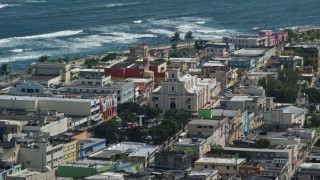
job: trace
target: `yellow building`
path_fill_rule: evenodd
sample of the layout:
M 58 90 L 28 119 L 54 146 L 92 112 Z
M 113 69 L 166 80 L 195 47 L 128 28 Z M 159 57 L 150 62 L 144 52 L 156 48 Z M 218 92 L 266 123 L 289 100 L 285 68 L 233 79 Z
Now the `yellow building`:
M 79 160 L 79 140 L 73 138 L 74 134 L 71 132 L 67 132 L 56 136 L 51 137 L 51 141 L 53 141 L 54 142 L 52 143 L 63 144 L 63 161 L 66 162 L 74 162 Z
M 79 157 L 79 141 L 74 139 L 75 140 L 69 141 L 71 142 L 65 143 L 63 145 L 63 158 L 64 162 L 73 162 L 78 161 Z
M 194 164 L 194 168 L 197 169 L 217 169 L 220 176 L 223 180 L 227 180 L 231 178 L 232 176 L 240 174 L 239 173 L 239 169 L 242 164 L 246 162 L 246 159 L 242 158 L 219 158 L 209 157 L 205 157 L 197 160 Z

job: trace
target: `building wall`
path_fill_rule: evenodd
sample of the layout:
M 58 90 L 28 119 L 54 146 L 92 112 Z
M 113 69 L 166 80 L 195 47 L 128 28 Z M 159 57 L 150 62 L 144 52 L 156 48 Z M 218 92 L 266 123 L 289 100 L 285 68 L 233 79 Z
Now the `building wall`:
M 229 179 L 233 176 L 240 173 L 239 172 L 240 164 L 238 164 L 238 166 L 233 165 L 235 164 L 218 164 L 209 162 L 207 163 L 197 162 L 197 160 L 194 164 L 194 168 L 197 169 L 214 169 L 218 170 L 219 174 L 220 174 L 222 179 Z
M 61 76 L 62 80 L 65 82 L 70 82 L 70 64 L 60 63 L 52 63 L 48 62 L 44 63 L 39 62 L 35 62 L 30 65 L 32 75 L 54 75 Z
M 60 164 L 63 163 L 63 158 L 62 143 L 61 145 L 53 146 L 49 144 L 51 143 L 38 143 L 40 144 L 36 144 L 36 146 L 26 147 L 20 147 L 19 156 L 19 162 L 21 162 L 23 168 L 31 168 L 42 169 L 45 167 L 43 166 L 55 167 Z M 53 158 L 53 162 L 51 161 Z
M 36 132 L 40 134 L 40 133 L 45 132 L 49 133 L 50 136 L 53 136 L 66 132 L 68 128 L 67 125 L 67 117 L 65 117 L 59 120 L 54 121 L 50 121 L 49 124 L 48 124 L 41 126 L 23 126 L 23 131 L 30 132 Z

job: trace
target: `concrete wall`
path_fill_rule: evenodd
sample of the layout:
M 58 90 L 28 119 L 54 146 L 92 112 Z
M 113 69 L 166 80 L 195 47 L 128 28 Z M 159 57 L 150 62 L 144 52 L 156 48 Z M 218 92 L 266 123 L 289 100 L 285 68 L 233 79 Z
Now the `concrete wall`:
M 41 126 L 23 126 L 23 131 L 30 132 L 36 132 L 40 133 L 43 132 L 47 132 L 51 135 L 49 136 L 53 136 L 66 132 L 68 127 L 67 126 L 67 119 L 66 117 L 59 120 L 53 121 L 49 121 L 49 124 L 48 124 Z

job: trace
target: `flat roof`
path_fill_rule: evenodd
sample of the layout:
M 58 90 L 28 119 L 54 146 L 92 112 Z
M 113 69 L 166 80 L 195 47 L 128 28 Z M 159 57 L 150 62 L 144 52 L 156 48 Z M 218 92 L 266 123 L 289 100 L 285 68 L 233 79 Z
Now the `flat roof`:
M 107 141 L 105 139 L 95 138 L 86 138 L 84 139 L 83 139 L 79 141 L 81 145 L 82 143 L 84 147 L 86 147 L 99 143 Z
M 275 72 L 266 72 L 262 71 L 264 72 L 252 72 L 247 76 L 253 76 L 266 75 L 276 75 L 279 73 Z
M 26 81 L 30 80 L 28 81 L 34 81 L 38 80 L 39 82 L 39 80 L 44 81 L 48 81 L 57 77 L 59 76 L 52 76 L 42 75 L 39 75 L 35 76 L 30 76 L 25 78 Z
M 127 174 L 122 173 L 106 172 L 105 172 L 97 175 L 90 176 L 85 178 L 85 180 L 111 180 L 109 179 L 116 180 L 123 180 L 125 175 Z
M 87 167 L 98 168 L 107 166 L 111 164 L 113 162 L 109 161 L 105 161 L 93 160 L 81 160 L 83 161 L 70 162 L 59 165 L 62 166 L 81 167 Z
M 292 150 L 288 149 L 264 149 L 248 148 L 243 148 L 229 147 L 225 147 L 222 149 L 229 151 L 240 151 L 255 152 L 289 152 Z
M 113 146 L 106 148 L 108 149 L 104 152 L 106 153 L 109 151 L 117 151 L 128 154 L 129 157 L 132 156 L 144 157 L 157 151 L 158 147 L 159 146 L 154 146 L 148 145 L 144 143 L 132 142 L 121 142 L 121 143 L 113 145 Z
M 208 176 L 212 174 L 217 174 L 218 172 L 218 170 L 214 169 L 192 169 L 189 175 L 187 176 Z
M 234 165 L 244 163 L 242 162 L 246 162 L 246 159 L 244 158 L 222 158 L 208 157 L 204 157 L 199 159 L 194 163 L 206 163 L 223 164 L 230 164 Z
M 1 95 L 0 97 L 0 101 L 1 99 L 4 100 L 16 100 L 14 101 L 21 100 L 29 100 L 33 101 L 38 100 L 43 100 L 60 101 L 66 101 L 83 102 L 91 102 L 95 100 L 93 99 L 83 99 L 67 98 L 63 98 L 55 97 L 57 98 L 51 97 L 44 97 L 28 96 L 17 96 L 5 95 Z
M 190 121 L 189 124 L 190 125 L 211 125 L 213 126 L 219 124 L 219 121 L 214 120 L 202 119 L 194 119 Z
M 150 78 L 130 78 L 130 80 L 131 80 L 135 83 L 146 83 L 154 81 Z
M 218 62 L 206 62 L 201 66 L 204 67 L 222 67 L 227 66 L 225 64 Z
M 180 139 L 177 143 L 177 145 L 197 145 L 198 143 L 201 144 L 202 144 L 207 140 L 203 139 L 197 138 L 193 140 L 192 138 L 182 138 L 184 139 Z
M 253 99 L 253 97 L 247 96 L 235 96 L 231 98 L 230 101 L 252 101 Z
M 34 171 L 27 169 L 23 169 L 25 170 L 20 170 L 22 171 L 18 172 L 7 176 L 10 177 L 10 176 L 13 177 L 27 177 L 37 175 L 43 173 L 39 171 Z
M 305 162 L 301 164 L 300 167 L 300 168 L 304 169 L 308 169 L 311 170 L 311 169 L 319 171 L 317 172 L 320 173 L 320 163 L 307 163 Z
M 244 48 L 233 52 L 232 55 L 239 56 L 262 56 L 271 49 L 267 48 Z

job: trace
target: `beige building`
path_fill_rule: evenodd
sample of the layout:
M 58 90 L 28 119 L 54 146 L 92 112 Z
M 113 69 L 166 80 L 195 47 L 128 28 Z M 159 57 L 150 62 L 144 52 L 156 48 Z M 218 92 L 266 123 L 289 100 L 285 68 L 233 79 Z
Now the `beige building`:
M 203 119 L 199 119 L 197 120 L 192 120 L 192 121 L 188 123 L 188 134 L 193 135 L 199 135 L 209 136 L 213 135 L 216 130 L 218 126 L 220 126 L 219 122 L 221 122 L 217 120 Z
M 231 178 L 232 176 L 237 175 L 239 174 L 239 170 L 241 165 L 246 162 L 246 159 L 242 158 L 220 158 L 208 157 L 204 157 L 199 159 L 194 163 L 194 168 L 197 169 L 217 169 L 221 178 L 224 180 L 227 180 Z
M 199 78 L 188 74 L 179 74 L 178 70 L 174 69 L 168 71 L 167 80 L 162 82 L 160 86 L 153 91 L 150 95 L 150 104 L 152 108 L 157 108 L 161 110 L 176 109 L 184 109 L 193 112 L 195 112 L 204 107 L 210 104 L 212 99 L 220 92 L 220 83 L 216 81 L 216 79 L 203 78 Z
M 13 174 L 7 176 L 6 180 L 55 180 L 56 178 L 55 174 L 55 170 L 49 170 L 49 169 L 45 171 L 37 169 L 25 169 L 17 173 Z
M 280 129 L 286 129 L 292 126 L 303 126 L 305 121 L 306 110 L 304 109 L 293 106 L 289 106 L 281 108 L 264 113 L 264 126 L 279 130 Z
M 31 71 L 31 75 L 34 76 L 61 76 L 61 81 L 66 82 L 66 83 L 70 82 L 70 64 L 60 63 L 42 62 L 35 62 L 30 65 Z

